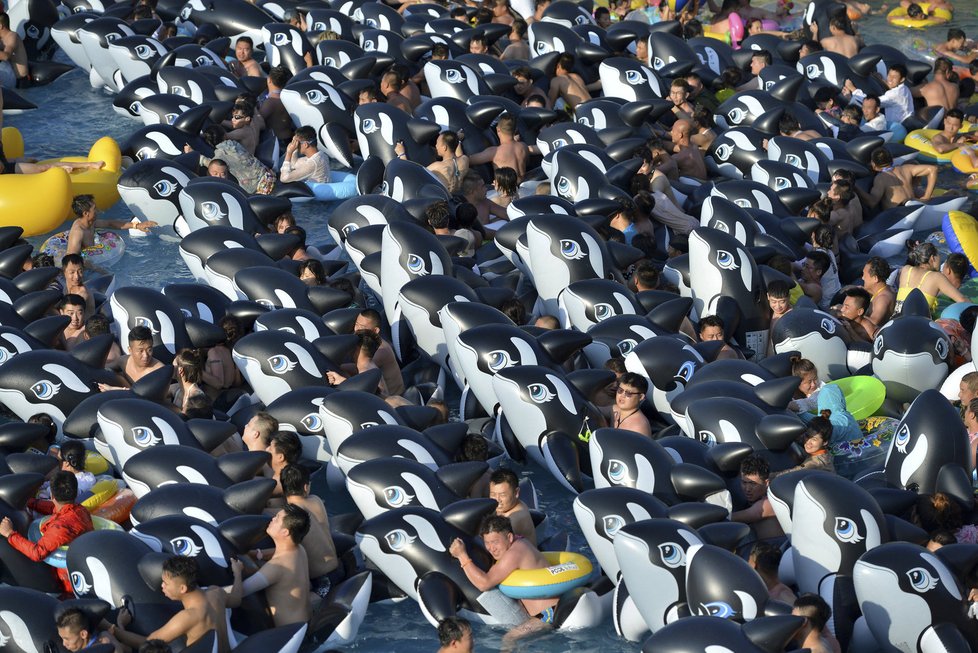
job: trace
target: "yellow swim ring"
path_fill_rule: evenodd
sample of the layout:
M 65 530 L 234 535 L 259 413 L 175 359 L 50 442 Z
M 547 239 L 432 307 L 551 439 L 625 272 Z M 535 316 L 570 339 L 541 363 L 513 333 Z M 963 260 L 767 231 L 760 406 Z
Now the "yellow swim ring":
M 953 156 L 961 148 L 956 148 L 948 152 L 942 153 L 937 152 L 932 143 L 932 138 L 943 131 L 936 129 L 917 129 L 909 133 L 904 141 L 904 145 L 916 150 L 920 153 L 919 158 L 923 161 L 940 163 L 942 164 L 951 163 Z
M 48 233 L 60 226 L 69 214 L 72 197 L 72 188 L 68 172 L 59 168 L 53 168 L 39 174 L 0 174 L 0 226 L 18 226 L 22 228 L 26 237 Z
M 971 151 L 973 147 L 969 147 L 965 148 L 959 148 L 953 152 L 950 161 L 955 170 L 967 174 L 978 172 L 978 167 L 972 164 L 970 157 L 968 155 L 966 150 Z
M 99 507 L 114 496 L 119 492 L 119 482 L 115 479 L 108 478 L 97 481 L 90 491 L 92 495 L 80 503 L 91 513 Z
M 924 18 L 912 19 L 908 17 L 906 8 L 902 7 L 898 7 L 890 11 L 887 15 L 887 21 L 893 25 L 910 28 L 924 28 L 949 22 L 952 18 L 952 13 L 945 9 L 941 8 L 930 10 L 930 3 L 918 3 L 921 8 L 927 16 Z
M 121 151 L 116 141 L 110 137 L 105 136 L 95 142 L 86 157 L 64 157 L 43 161 L 41 163 L 52 163 L 57 161 L 68 162 L 90 162 L 103 161 L 106 165 L 101 169 L 76 172 L 70 175 L 72 186 L 72 196 L 90 194 L 94 196 L 98 208 L 103 210 L 109 208 L 118 201 L 120 197 L 117 186 L 121 171 Z
M 538 599 L 558 597 L 570 590 L 585 584 L 588 580 L 593 570 L 591 562 L 581 554 L 563 551 L 542 553 L 550 565 L 544 568 L 531 570 L 518 570 L 511 573 L 498 587 L 505 596 L 516 599 Z

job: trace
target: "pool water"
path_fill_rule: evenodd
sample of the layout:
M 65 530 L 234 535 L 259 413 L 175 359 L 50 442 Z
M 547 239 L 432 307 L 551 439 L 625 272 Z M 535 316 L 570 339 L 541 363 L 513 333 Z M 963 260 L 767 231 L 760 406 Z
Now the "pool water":
M 27 155 L 39 158 L 87 153 L 92 143 L 105 134 L 122 142 L 141 125 L 139 121 L 114 113 L 109 94 L 91 88 L 87 75 L 74 70 L 51 85 L 22 91 L 24 95 L 40 106 L 39 110 L 5 118 L 4 124 L 18 127 L 24 135 Z M 402 653 L 418 653 L 437 649 L 437 637 L 413 601 L 404 601 L 398 604 L 371 606 L 356 642 L 345 649 L 350 651 L 387 653 L 395 648 Z M 178 253 L 178 239 L 171 229 L 163 228 L 148 236 L 135 238 L 126 233 L 127 253 L 112 269 L 120 284 L 135 284 L 159 289 L 169 283 L 185 282 L 193 280 Z M 518 645 L 520 651 L 576 651 L 580 653 L 612 653 L 620 651 L 638 652 L 640 646 L 617 637 L 610 619 L 599 628 L 577 633 L 556 633 L 533 637 Z M 544 470 L 532 464 L 520 470 L 532 478 L 541 496 L 541 507 L 550 515 L 553 527 L 571 532 L 571 549 L 589 553 L 572 512 L 573 497 Z M 883 15 L 864 18 L 858 26 L 867 43 L 888 43 L 909 53 L 915 41 L 935 43 L 944 39 L 947 26 L 915 31 L 896 28 L 887 24 Z M 296 219 L 309 233 L 309 242 L 314 244 L 329 241 L 326 220 L 335 205 L 309 203 L 295 206 Z M 953 25 L 964 29 L 970 37 L 978 37 L 978 1 L 960 0 Z M 475 632 L 477 650 L 499 649 L 504 631 L 477 625 Z M 965 177 L 946 167 L 939 174 L 939 188 L 963 189 Z M 353 510 L 352 500 L 343 496 L 324 496 L 332 514 Z M 130 217 L 124 205 L 120 203 L 105 212 L 104 217 L 126 219 Z M 43 240 L 43 236 L 31 240 L 38 246 Z M 68 62 L 62 52 L 55 58 Z

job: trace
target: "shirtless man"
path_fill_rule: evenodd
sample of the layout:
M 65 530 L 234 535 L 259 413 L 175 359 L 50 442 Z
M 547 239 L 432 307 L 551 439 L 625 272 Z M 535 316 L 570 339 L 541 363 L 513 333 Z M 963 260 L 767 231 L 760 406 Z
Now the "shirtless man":
M 519 497 L 520 492 L 518 479 L 515 473 L 507 469 L 499 469 L 491 474 L 489 482 L 489 498 L 497 501 L 496 515 L 509 518 L 514 534 L 524 538 L 536 547 L 537 542 L 535 526 L 527 506 Z
M 162 592 L 168 599 L 181 602 L 183 608 L 163 626 L 145 637 L 125 630 L 132 620 L 132 616 L 125 607 L 121 609 L 117 618 L 117 625 L 110 627 L 110 633 L 125 645 L 137 649 L 147 640 L 156 639 L 169 643 L 186 636 L 186 646 L 191 646 L 212 630 L 217 632 L 217 649 L 219 653 L 229 653 L 231 649 L 228 639 L 226 609 L 239 607 L 242 596 L 242 562 L 232 558 L 231 565 L 233 583 L 229 588 L 211 587 L 205 590 L 200 588 L 197 581 L 198 567 L 196 559 L 184 556 L 175 556 L 163 562 L 162 583 Z
M 461 567 L 467 578 L 477 589 L 484 592 L 496 587 L 514 571 L 541 569 L 548 567 L 549 563 L 537 549 L 528 540 L 516 538 L 509 518 L 492 515 L 483 522 L 480 532 L 485 548 L 496 561 L 489 570 L 485 571 L 478 567 L 468 555 L 463 541 L 457 537 L 451 544 L 449 550 L 450 554 L 459 560 Z M 554 609 L 558 602 L 558 597 L 541 599 L 520 599 L 531 619 L 507 634 L 507 637 L 516 636 L 548 628 L 554 621 Z
M 85 300 L 80 296 L 73 294 L 66 294 L 58 304 L 58 311 L 60 315 L 69 317 L 70 321 L 62 333 L 65 349 L 70 350 L 88 338 L 85 329 Z
M 19 88 L 28 84 L 30 79 L 27 54 L 23 43 L 17 32 L 10 29 L 10 20 L 8 14 L 0 11 L 0 42 L 4 46 L 0 52 L 0 81 L 4 87 L 11 87 L 15 85 Z
M 756 542 L 749 556 L 748 561 L 750 565 L 764 581 L 770 597 L 790 605 L 794 603 L 796 597 L 793 591 L 779 579 L 778 572 L 782 554 L 779 548 L 769 543 L 763 542 Z
M 469 167 L 469 158 L 462 153 L 460 137 L 453 131 L 444 131 L 437 138 L 435 144 L 435 150 L 440 160 L 431 164 L 426 168 L 431 172 L 436 173 L 446 186 L 449 193 L 456 194 L 460 191 L 461 181 Z
M 894 311 L 896 299 L 895 294 L 887 282 L 892 271 L 888 261 L 876 255 L 867 260 L 862 272 L 863 287 L 871 294 L 870 307 L 866 315 L 874 323 L 878 326 L 884 325 L 890 318 Z
M 872 342 L 874 336 L 878 326 L 866 316 L 872 298 L 869 292 L 863 288 L 853 287 L 844 291 L 845 298 L 838 311 L 839 315 L 845 319 L 844 323 L 851 335 L 865 342 Z
M 831 18 L 829 26 L 830 36 L 821 39 L 820 42 L 825 51 L 838 53 L 848 58 L 855 56 L 859 50 L 859 43 L 856 37 L 847 33 L 846 30 L 848 20 L 846 16 L 842 15 L 838 15 Z
M 381 77 L 380 90 L 386 97 L 387 103 L 403 111 L 409 115 L 413 115 L 413 108 L 409 100 L 400 92 L 404 85 L 404 81 L 398 73 L 392 71 L 388 71 Z
M 401 395 L 404 391 L 404 383 L 402 374 L 391 346 L 386 340 L 381 339 L 381 345 L 374 356 L 373 361 L 382 371 L 388 394 L 393 395 Z M 381 336 L 381 316 L 375 309 L 364 309 L 359 314 L 354 325 L 354 331 L 366 330 Z
M 479 221 L 483 226 L 491 222 L 508 219 L 507 209 L 487 198 L 487 188 L 485 182 L 480 175 L 473 170 L 469 170 L 464 177 L 462 183 L 462 194 L 466 201 L 476 207 Z
M 235 59 L 229 67 L 232 73 L 238 77 L 250 76 L 263 77 L 263 73 L 259 64 L 253 57 L 254 43 L 250 36 L 240 36 L 235 43 Z
M 112 369 L 120 376 L 121 386 L 110 386 L 103 384 L 99 384 L 100 389 L 104 391 L 127 388 L 146 375 L 165 366 L 153 356 L 153 336 L 151 330 L 144 326 L 136 326 L 131 329 L 128 336 L 129 354 L 119 357 Z
M 280 473 L 280 480 L 286 502 L 304 509 L 310 515 L 310 525 L 309 532 L 303 540 L 303 547 L 307 552 L 312 591 L 322 599 L 326 598 L 332 586 L 344 578 L 343 569 L 340 568 L 334 543 L 330 531 L 326 508 L 321 498 L 310 493 L 310 479 L 308 470 L 300 465 L 288 465 Z
M 241 438 L 248 451 L 267 451 L 271 441 L 271 435 L 279 430 L 279 424 L 277 419 L 269 413 L 262 411 L 258 411 L 246 424 L 243 430 Z
M 499 142 L 498 146 L 490 147 L 483 151 L 469 156 L 469 165 L 474 166 L 491 162 L 495 168 L 510 167 L 517 172 L 518 183 L 522 182 L 526 172 L 526 164 L 529 154 L 529 146 L 517 140 L 516 127 L 516 118 L 509 114 L 504 114 L 497 120 L 496 131 Z
M 970 134 L 958 134 L 963 121 L 963 113 L 957 109 L 952 109 L 946 112 L 943 122 L 943 130 L 931 138 L 931 142 L 935 150 L 939 153 L 944 153 L 952 151 L 967 143 L 974 143 L 974 137 Z
M 58 290 L 64 295 L 73 294 L 82 298 L 86 304 L 85 315 L 90 317 L 94 312 L 94 301 L 84 284 L 85 261 L 81 254 L 66 254 L 61 260 L 62 274 L 51 287 Z
M 690 140 L 692 129 L 692 122 L 681 118 L 674 123 L 670 133 L 674 146 L 674 154 L 672 158 L 676 163 L 681 175 L 703 180 L 707 179 L 708 175 L 702 151 Z
M 579 104 L 591 99 L 591 95 L 587 89 L 583 79 L 573 71 L 575 61 L 573 55 L 565 52 L 558 59 L 556 65 L 555 76 L 551 81 L 549 96 L 550 105 L 556 108 L 562 108 L 557 103 L 558 99 L 563 100 L 564 106 L 573 112 Z
M 152 227 L 159 226 L 153 221 L 140 222 L 135 220 L 128 221 L 114 220 L 96 220 L 97 209 L 93 195 L 77 195 L 72 202 L 72 211 L 78 217 L 72 224 L 69 234 L 66 249 L 66 254 L 80 254 L 83 249 L 95 245 L 95 232 L 96 228 L 126 229 L 135 228 L 145 233 Z
M 968 51 L 965 55 L 960 52 L 965 49 L 967 38 L 965 32 L 957 28 L 952 28 L 948 30 L 947 39 L 944 43 L 939 44 L 934 47 L 934 53 L 942 57 L 945 57 L 964 64 L 970 64 L 975 58 L 976 54 L 974 50 Z
M 284 496 L 280 476 L 282 470 L 289 465 L 298 464 L 302 451 L 301 442 L 295 432 L 289 431 L 276 431 L 270 436 L 268 448 L 265 450 L 271 455 L 270 466 L 277 486 L 273 492 L 273 499 L 269 501 L 269 506 L 275 506 L 276 512 L 283 502 L 275 500 L 276 497 L 280 498 Z
M 257 572 L 247 578 L 242 585 L 242 596 L 248 596 L 263 589 L 276 627 L 297 623 L 306 623 L 310 621 L 312 596 L 309 590 L 309 564 L 306 551 L 301 545 L 310 528 L 310 515 L 298 505 L 286 504 L 272 519 L 266 530 L 274 545 L 274 552 Z M 267 559 L 263 552 L 258 564 Z
M 857 186 L 856 190 L 863 204 L 870 209 L 879 208 L 883 210 L 902 205 L 912 199 L 927 200 L 931 198 L 937 181 L 937 166 L 910 163 L 894 167 L 892 155 L 883 147 L 879 147 L 871 153 L 871 164 L 876 176 L 870 192 L 866 193 Z M 926 178 L 926 187 L 924 192 L 919 198 L 914 195 L 914 179 Z
M 509 44 L 503 51 L 500 56 L 500 61 L 517 60 L 525 61 L 530 58 L 529 46 L 527 40 L 527 24 L 522 18 L 515 18 L 511 25 L 511 31 L 509 35 Z
M 521 106 L 525 106 L 530 97 L 539 96 L 546 99 L 546 93 L 540 86 L 535 85 L 531 69 L 526 66 L 520 66 L 512 71 L 512 75 L 516 82 L 513 91 L 521 102 Z M 549 104 L 544 108 L 549 108 Z
M 648 381 L 640 375 L 630 372 L 626 372 L 619 377 L 616 393 L 615 405 L 612 411 L 612 417 L 611 426 L 618 429 L 630 430 L 648 437 L 652 437 L 651 426 L 641 409 L 641 404 L 645 400 L 648 387 Z
M 785 112 L 779 121 L 779 135 L 790 137 L 805 141 L 809 141 L 815 139 L 820 138 L 821 134 L 813 130 L 802 130 L 798 119 L 790 113 Z
M 673 102 L 673 106 L 671 110 L 675 116 L 679 119 L 691 120 L 694 110 L 693 104 L 689 101 L 690 90 L 685 80 L 681 78 L 673 80 L 670 89 L 669 99 Z
M 785 315 L 792 310 L 792 306 L 790 296 L 792 286 L 788 282 L 778 279 L 770 282 L 767 286 L 766 292 L 767 300 L 771 315 L 769 334 L 773 334 L 775 323 Z M 770 356 L 775 353 L 773 337 L 769 341 L 767 349 L 767 355 Z
M 805 622 L 794 638 L 799 648 L 807 649 L 811 653 L 833 653 L 835 649 L 832 644 L 825 636 L 825 627 L 831 615 L 831 609 L 824 599 L 816 594 L 808 593 L 797 598 L 793 605 L 792 615 L 804 617 Z
M 741 482 L 744 495 L 748 503 L 748 508 L 731 513 L 731 521 L 749 524 L 757 540 L 765 540 L 779 537 L 784 535 L 775 515 L 771 502 L 767 497 L 770 471 L 768 462 L 757 454 L 751 454 L 744 459 L 741 464 Z
M 946 110 L 950 110 L 956 107 L 960 92 L 958 86 L 947 79 L 948 74 L 954 69 L 949 59 L 941 57 L 934 62 L 934 76 L 933 80 L 913 89 L 912 90 L 912 97 L 922 97 L 928 107 L 941 107 Z
M 832 202 L 832 208 L 829 219 L 829 225 L 836 229 L 836 238 L 838 243 L 848 243 L 850 235 L 863 223 L 862 207 L 856 196 L 853 186 L 848 180 L 834 180 L 827 191 L 827 196 Z

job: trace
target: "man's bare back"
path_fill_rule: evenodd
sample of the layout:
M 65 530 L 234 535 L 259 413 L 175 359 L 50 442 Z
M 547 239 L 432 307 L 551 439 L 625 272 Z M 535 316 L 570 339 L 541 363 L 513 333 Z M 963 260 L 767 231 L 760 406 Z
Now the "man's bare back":
M 330 532 L 327 511 L 320 497 L 313 495 L 303 497 L 294 496 L 288 497 L 288 502 L 300 506 L 310 514 L 310 530 L 303 540 L 303 546 L 306 550 L 309 568 L 310 578 L 317 578 L 332 572 L 338 567 L 338 563 L 335 546 Z
M 3 51 L 9 55 L 8 60 L 12 65 L 18 79 L 28 77 L 29 75 L 28 59 L 24 45 L 17 33 L 11 30 L 6 30 L 0 39 L 4 46 Z
M 848 35 L 840 35 L 836 36 L 830 36 L 821 40 L 821 44 L 824 50 L 841 54 L 848 58 L 856 55 L 859 50 L 858 42 L 855 37 Z
M 507 511 L 497 511 L 496 515 L 507 517 L 510 519 L 515 534 L 521 536 L 535 546 L 537 545 L 536 531 L 534 523 L 528 507 L 523 501 L 519 501 L 516 506 Z
M 687 176 L 703 180 L 707 179 L 708 175 L 703 155 L 698 147 L 690 145 L 682 148 L 671 157 L 675 161 L 682 176 Z
M 577 105 L 592 99 L 581 77 L 575 73 L 568 73 L 564 75 L 559 75 L 552 79 L 550 88 L 549 99 L 552 105 L 556 105 L 557 98 L 563 99 L 565 103 L 571 110 L 576 110 Z
M 266 584 L 263 588 L 276 627 L 297 623 L 309 622 L 310 615 L 309 564 L 305 548 L 299 546 L 294 549 L 281 551 L 277 550 L 270 560 L 256 574 L 245 581 L 244 588 L 246 595 L 252 593 L 257 586 L 262 584 L 262 579 L 253 580 L 260 575 Z
M 929 107 L 933 106 L 945 108 L 947 110 L 954 108 L 948 96 L 947 90 L 941 82 L 934 80 L 923 85 L 918 89 L 917 94 L 924 99 L 925 103 Z

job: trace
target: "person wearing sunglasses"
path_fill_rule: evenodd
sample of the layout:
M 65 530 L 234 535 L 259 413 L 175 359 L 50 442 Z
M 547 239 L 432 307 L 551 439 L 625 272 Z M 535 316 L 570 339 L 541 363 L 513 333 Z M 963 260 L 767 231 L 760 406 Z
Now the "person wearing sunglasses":
M 255 104 L 246 100 L 237 100 L 234 105 L 231 115 L 230 121 L 225 121 L 223 125 L 227 131 L 227 138 L 240 143 L 250 155 L 255 156 L 261 130 L 264 126 L 264 122 L 260 117 L 255 121 Z
M 280 182 L 294 182 L 303 181 L 324 183 L 329 181 L 330 171 L 328 155 L 317 148 L 317 141 L 315 130 L 309 126 L 302 126 L 297 129 L 293 138 L 287 146 L 280 173 Z
M 615 406 L 613 410 L 612 427 L 630 430 L 649 437 L 653 436 L 650 423 L 641 410 L 641 404 L 645 399 L 648 388 L 648 381 L 640 375 L 630 372 L 626 372 L 620 376 L 616 393 Z

